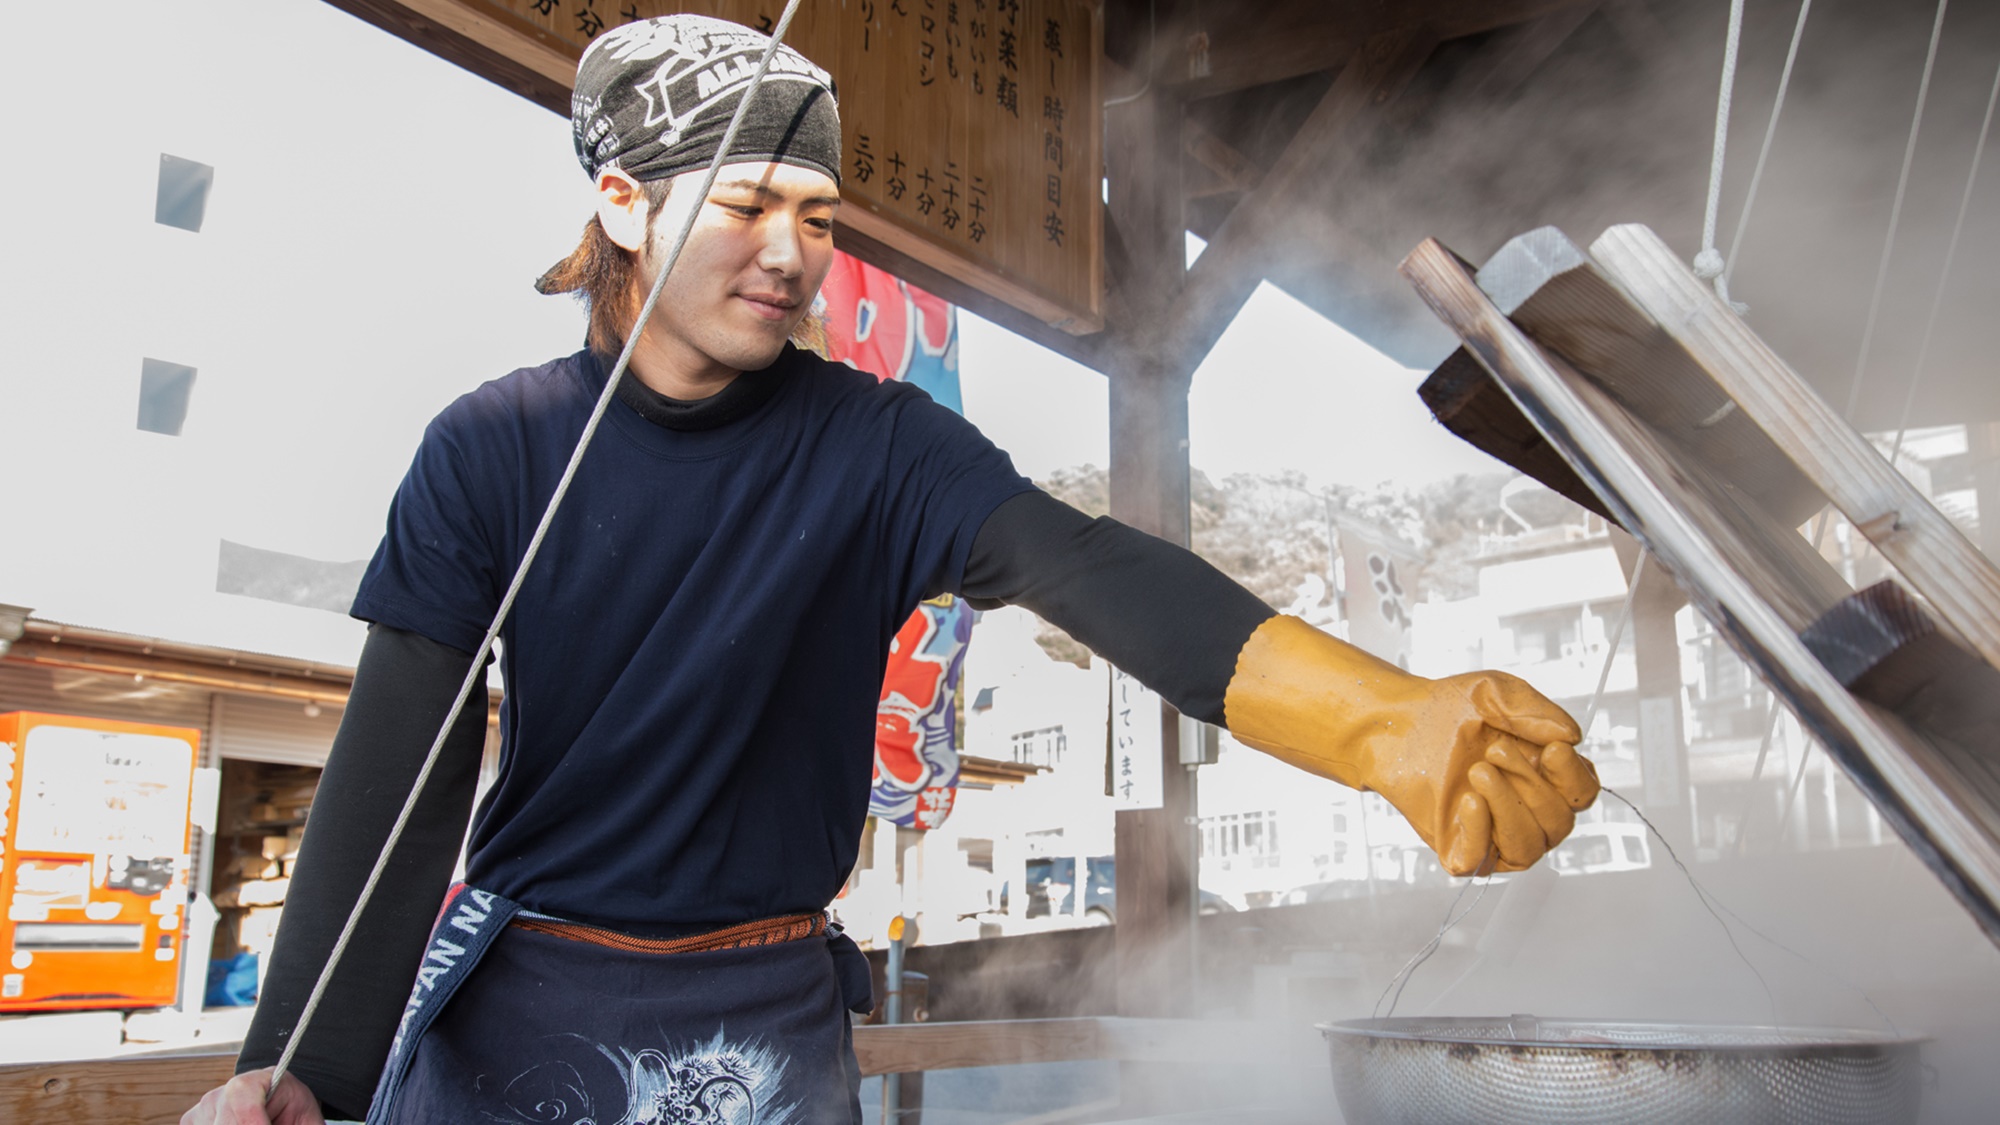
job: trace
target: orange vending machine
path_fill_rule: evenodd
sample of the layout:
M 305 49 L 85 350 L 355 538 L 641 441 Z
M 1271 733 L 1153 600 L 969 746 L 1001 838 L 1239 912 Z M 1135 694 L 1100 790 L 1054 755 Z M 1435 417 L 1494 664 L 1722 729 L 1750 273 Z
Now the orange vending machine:
M 0 896 L 7 908 L 0 935 L 0 1010 L 157 1007 L 173 1003 L 179 971 L 189 867 L 190 806 L 200 733 L 191 729 L 26 712 L 0 714 Z

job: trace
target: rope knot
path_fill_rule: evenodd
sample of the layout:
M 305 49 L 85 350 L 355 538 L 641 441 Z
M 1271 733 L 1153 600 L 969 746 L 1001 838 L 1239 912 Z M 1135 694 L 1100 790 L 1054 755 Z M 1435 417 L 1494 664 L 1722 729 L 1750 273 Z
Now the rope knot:
M 1721 276 L 1725 267 L 1725 262 L 1719 250 L 1711 246 L 1699 252 L 1693 262 L 1693 269 L 1697 277 L 1705 281 L 1711 281 Z

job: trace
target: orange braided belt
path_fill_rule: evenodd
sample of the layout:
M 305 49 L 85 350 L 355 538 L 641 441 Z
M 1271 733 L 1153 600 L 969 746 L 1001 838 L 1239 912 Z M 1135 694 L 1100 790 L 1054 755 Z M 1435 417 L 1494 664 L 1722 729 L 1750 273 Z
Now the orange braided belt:
M 668 954 L 722 950 L 771 945 L 825 936 L 829 923 L 826 914 L 819 912 L 752 921 L 709 932 L 671 939 L 648 939 L 598 927 L 552 919 L 517 916 L 511 923 L 513 927 L 624 951 L 654 954 Z

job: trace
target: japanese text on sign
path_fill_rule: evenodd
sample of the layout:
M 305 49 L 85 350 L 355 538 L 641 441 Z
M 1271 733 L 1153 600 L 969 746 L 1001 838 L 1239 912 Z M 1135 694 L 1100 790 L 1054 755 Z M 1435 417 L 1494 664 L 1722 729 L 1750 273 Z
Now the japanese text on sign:
M 1112 669 L 1110 715 L 1111 786 L 1115 807 L 1122 810 L 1155 809 L 1163 806 L 1162 705 L 1160 697 L 1114 665 Z

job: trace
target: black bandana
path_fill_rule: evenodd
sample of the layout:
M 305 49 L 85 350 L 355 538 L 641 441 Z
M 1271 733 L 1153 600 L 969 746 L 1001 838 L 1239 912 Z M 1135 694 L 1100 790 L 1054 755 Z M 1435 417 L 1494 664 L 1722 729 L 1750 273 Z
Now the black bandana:
M 659 180 L 705 167 L 716 155 L 729 122 L 771 40 L 754 30 L 715 18 L 678 14 L 625 24 L 598 37 L 586 51 L 579 66 L 572 102 L 573 139 L 579 162 L 594 179 L 603 168 L 616 167 L 641 182 Z M 766 160 L 810 168 L 840 181 L 841 138 L 832 76 L 789 47 L 780 46 L 740 128 L 729 156 L 738 161 Z

